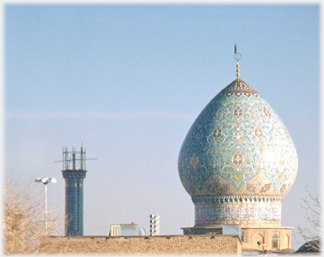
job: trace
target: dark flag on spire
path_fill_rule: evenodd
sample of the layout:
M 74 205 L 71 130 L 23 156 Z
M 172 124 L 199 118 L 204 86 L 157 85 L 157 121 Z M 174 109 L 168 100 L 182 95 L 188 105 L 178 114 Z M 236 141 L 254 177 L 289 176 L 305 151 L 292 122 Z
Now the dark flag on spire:
M 237 48 L 235 43 L 234 52 L 235 55 L 237 52 Z

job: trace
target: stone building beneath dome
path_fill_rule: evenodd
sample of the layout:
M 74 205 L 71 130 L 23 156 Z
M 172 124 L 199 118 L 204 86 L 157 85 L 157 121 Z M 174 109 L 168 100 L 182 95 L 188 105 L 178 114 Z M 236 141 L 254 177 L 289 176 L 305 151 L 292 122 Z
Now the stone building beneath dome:
M 179 176 L 185 189 L 190 195 L 195 206 L 195 226 L 191 228 L 183 228 L 184 234 L 221 234 L 223 225 L 236 224 L 240 225 L 242 230 L 243 248 L 254 250 L 266 250 L 291 248 L 291 227 L 281 227 L 281 207 L 285 196 L 291 188 L 296 178 L 298 165 L 297 153 L 292 140 L 285 126 L 277 114 L 255 89 L 241 79 L 237 78 L 215 96 L 202 111 L 192 125 L 183 143 L 179 154 L 178 163 Z

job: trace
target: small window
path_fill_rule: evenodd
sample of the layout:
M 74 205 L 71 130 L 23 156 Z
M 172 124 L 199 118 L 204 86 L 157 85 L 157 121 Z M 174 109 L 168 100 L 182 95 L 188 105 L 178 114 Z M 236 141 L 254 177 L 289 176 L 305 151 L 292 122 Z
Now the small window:
M 279 247 L 279 239 L 278 234 L 274 234 L 272 237 L 272 249 L 278 249 Z

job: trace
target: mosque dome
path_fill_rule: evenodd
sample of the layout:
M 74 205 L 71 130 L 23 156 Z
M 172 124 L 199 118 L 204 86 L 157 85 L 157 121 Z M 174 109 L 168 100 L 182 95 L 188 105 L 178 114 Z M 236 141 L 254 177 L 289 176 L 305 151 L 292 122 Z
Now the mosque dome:
M 191 196 L 196 208 L 195 212 L 196 226 L 214 226 L 218 224 L 246 224 L 261 223 L 280 227 L 281 213 L 281 204 L 294 182 L 297 174 L 298 162 L 297 153 L 292 140 L 285 126 L 277 114 L 255 89 L 242 80 L 239 77 L 218 93 L 207 105 L 198 116 L 191 127 L 181 147 L 178 160 L 178 168 L 181 181 L 185 189 Z

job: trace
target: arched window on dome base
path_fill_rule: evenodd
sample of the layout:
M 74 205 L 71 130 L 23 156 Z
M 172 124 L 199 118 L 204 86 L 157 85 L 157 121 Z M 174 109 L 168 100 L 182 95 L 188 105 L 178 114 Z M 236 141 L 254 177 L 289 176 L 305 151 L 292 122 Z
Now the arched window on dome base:
M 271 245 L 271 249 L 279 249 L 279 237 L 277 233 L 272 236 Z

